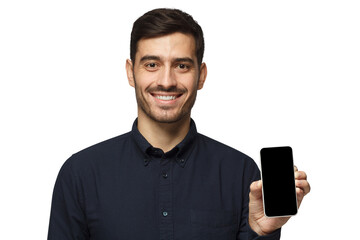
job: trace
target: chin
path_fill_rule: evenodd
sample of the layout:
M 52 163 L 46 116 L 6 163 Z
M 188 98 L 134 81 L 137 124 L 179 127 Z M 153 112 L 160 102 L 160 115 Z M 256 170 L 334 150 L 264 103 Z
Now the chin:
M 160 117 L 150 116 L 151 119 L 157 122 L 162 123 L 166 123 L 170 124 L 171 123 L 175 123 L 181 120 L 183 118 L 181 117 Z
M 161 114 L 157 115 L 152 114 L 148 114 L 149 117 L 153 120 L 160 123 L 166 123 L 170 124 L 171 123 L 175 123 L 180 121 L 186 118 L 190 114 L 176 114 L 169 116 L 170 115 L 165 115 L 161 116 Z

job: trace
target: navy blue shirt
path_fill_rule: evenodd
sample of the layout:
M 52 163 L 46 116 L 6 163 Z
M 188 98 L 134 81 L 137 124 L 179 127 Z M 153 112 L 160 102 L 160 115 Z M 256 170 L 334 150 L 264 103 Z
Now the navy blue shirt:
M 54 189 L 48 236 L 49 240 L 85 239 L 100 240 L 183 240 L 274 239 L 280 239 L 280 229 L 265 237 L 260 237 L 250 229 L 247 222 L 248 216 L 249 185 L 260 178 L 258 167 L 252 159 L 238 151 L 198 133 L 192 119 L 190 129 L 184 140 L 170 151 L 165 153 L 160 149 L 151 146 L 138 130 L 136 120 L 130 132 L 97 144 L 72 155 L 61 168 Z

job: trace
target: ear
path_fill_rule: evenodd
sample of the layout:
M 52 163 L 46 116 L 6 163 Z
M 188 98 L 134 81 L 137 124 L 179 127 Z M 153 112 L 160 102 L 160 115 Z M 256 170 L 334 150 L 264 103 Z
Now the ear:
M 126 62 L 126 70 L 128 81 L 130 86 L 135 87 L 135 84 L 133 70 L 133 64 L 131 60 L 129 59 L 127 59 Z
M 207 75 L 207 67 L 205 63 L 202 63 L 200 69 L 200 73 L 198 85 L 198 90 L 202 89 L 206 79 Z

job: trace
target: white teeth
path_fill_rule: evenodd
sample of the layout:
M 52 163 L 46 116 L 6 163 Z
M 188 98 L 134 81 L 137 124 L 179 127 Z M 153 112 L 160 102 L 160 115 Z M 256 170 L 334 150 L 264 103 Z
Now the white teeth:
M 156 98 L 162 100 L 173 100 L 177 97 L 175 96 L 165 96 L 157 95 Z

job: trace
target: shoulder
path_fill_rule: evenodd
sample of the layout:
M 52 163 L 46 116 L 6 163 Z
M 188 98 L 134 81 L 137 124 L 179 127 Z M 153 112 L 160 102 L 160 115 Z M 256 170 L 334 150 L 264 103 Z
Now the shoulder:
M 118 150 L 128 143 L 130 139 L 131 132 L 126 133 L 106 140 L 93 145 L 86 148 L 78 152 L 72 155 L 80 158 L 85 157 L 90 157 L 99 154 L 111 153 L 112 152 Z
M 95 168 L 100 164 L 103 164 L 110 161 L 114 161 L 118 157 L 122 150 L 127 148 L 130 143 L 131 137 L 131 132 L 126 133 L 106 140 L 95 144 L 79 151 L 73 154 L 67 159 L 62 168 L 70 170 L 75 172 L 81 172 L 88 171 Z
M 240 151 L 218 141 L 201 134 L 198 134 L 198 148 L 199 150 L 205 158 L 202 163 L 202 166 L 206 166 L 210 169 L 214 169 L 230 182 L 234 181 L 249 184 L 253 181 L 260 179 L 260 174 L 259 169 L 256 163 L 252 158 Z
M 225 144 L 220 142 L 205 135 L 198 133 L 198 137 L 199 143 L 201 148 L 206 148 L 206 150 L 211 152 L 215 154 L 219 154 L 241 158 L 251 159 L 249 156 L 238 150 Z
M 253 159 L 244 153 L 236 149 L 218 141 L 211 138 L 202 134 L 198 133 L 198 141 L 200 149 L 206 152 L 211 159 L 215 159 L 223 164 L 238 165 L 242 165 L 243 167 L 247 167 L 255 169 L 258 169 L 257 165 Z

